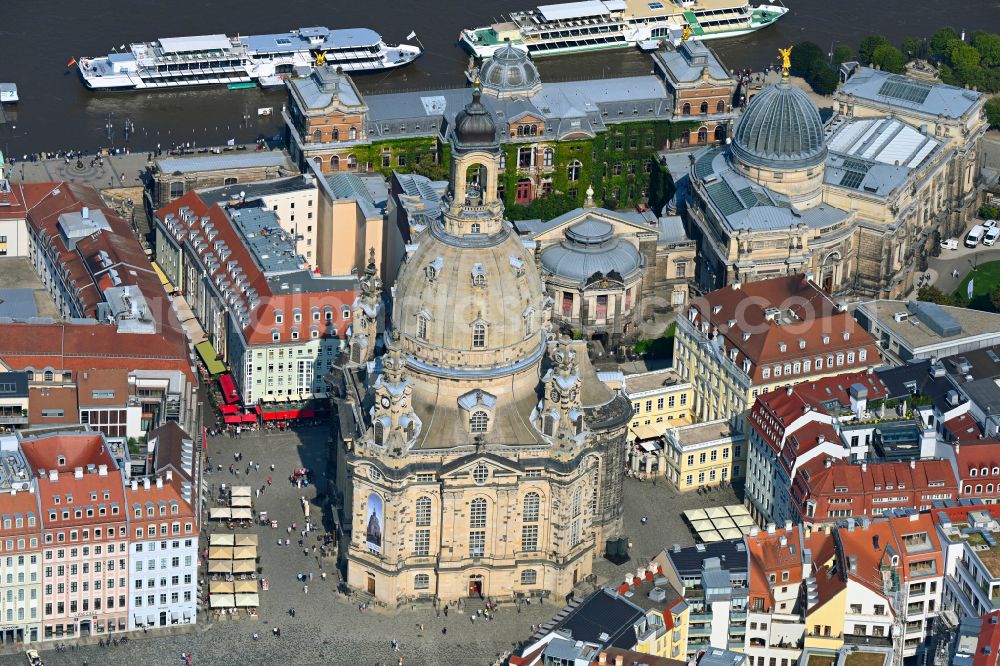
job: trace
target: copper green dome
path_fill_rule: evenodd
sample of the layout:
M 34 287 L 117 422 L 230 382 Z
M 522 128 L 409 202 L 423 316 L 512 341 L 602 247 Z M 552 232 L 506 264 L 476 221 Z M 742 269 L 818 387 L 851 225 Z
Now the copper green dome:
M 764 89 L 753 98 L 736 124 L 732 142 L 732 153 L 737 160 L 749 166 L 761 168 L 786 169 L 811 168 L 823 162 L 827 154 L 822 121 L 815 105 L 803 91 L 790 85 L 787 80 Z

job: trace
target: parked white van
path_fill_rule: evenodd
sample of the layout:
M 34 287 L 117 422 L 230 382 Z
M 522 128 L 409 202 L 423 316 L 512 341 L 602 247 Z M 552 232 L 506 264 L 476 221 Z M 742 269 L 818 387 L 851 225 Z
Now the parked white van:
M 974 248 L 978 246 L 984 235 L 985 229 L 982 225 L 975 225 L 968 233 L 964 243 L 966 247 Z
M 1000 237 L 1000 227 L 992 226 L 986 230 L 982 241 L 984 246 L 993 246 Z

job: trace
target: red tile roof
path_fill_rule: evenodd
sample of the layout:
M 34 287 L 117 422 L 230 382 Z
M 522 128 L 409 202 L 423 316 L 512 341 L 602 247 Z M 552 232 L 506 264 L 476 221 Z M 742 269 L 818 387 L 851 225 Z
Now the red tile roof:
M 705 322 L 723 338 L 726 351 L 737 349 L 735 361 L 741 367 L 745 359 L 751 362 L 750 376 L 755 384 L 779 381 L 785 377 L 762 380 L 761 371 L 765 364 L 808 359 L 833 353 L 864 349 L 867 356 L 863 362 L 858 355 L 853 367 L 864 368 L 878 363 L 879 351 L 874 339 L 843 309 L 804 275 L 799 274 L 722 288 L 692 301 L 691 306 L 698 312 L 693 323 L 698 326 Z M 813 370 L 801 376 L 816 374 Z M 777 320 L 772 316 L 777 308 Z M 795 377 L 786 377 L 790 381 L 795 381 Z M 842 366 L 845 371 L 852 366 Z
M 972 440 L 978 440 L 983 433 L 982 429 L 979 425 L 967 412 L 946 421 L 942 425 L 952 440 L 957 441 L 966 442 Z
M 993 611 L 982 616 L 981 630 L 972 666 L 996 666 L 1000 661 L 1000 611 Z

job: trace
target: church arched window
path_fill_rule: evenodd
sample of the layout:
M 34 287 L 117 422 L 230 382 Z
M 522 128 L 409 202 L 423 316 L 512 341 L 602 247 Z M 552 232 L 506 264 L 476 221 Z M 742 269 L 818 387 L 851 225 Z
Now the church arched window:
M 477 411 L 472 414 L 470 421 L 471 433 L 483 433 L 487 432 L 489 418 L 487 413 L 483 411 Z
M 420 527 L 427 527 L 431 525 L 431 511 L 432 503 L 429 497 L 424 496 L 417 499 L 415 505 L 415 526 Z
M 482 323 L 477 323 L 473 325 L 472 338 L 472 344 L 473 348 L 481 349 L 486 347 L 486 326 Z

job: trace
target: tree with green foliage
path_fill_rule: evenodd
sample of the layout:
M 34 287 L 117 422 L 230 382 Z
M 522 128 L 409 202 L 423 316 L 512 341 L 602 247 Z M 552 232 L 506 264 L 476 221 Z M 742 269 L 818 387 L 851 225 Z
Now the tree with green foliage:
M 1000 66 L 1000 35 L 983 31 L 977 31 L 973 33 L 971 41 L 973 47 L 980 53 L 982 60 L 982 64 L 987 67 L 996 67 Z
M 877 48 L 884 45 L 891 45 L 887 38 L 881 35 L 869 35 L 861 41 L 858 51 L 858 58 L 862 65 L 871 65 L 874 53 Z
M 825 66 L 814 74 L 813 78 L 809 82 L 814 91 L 818 94 L 823 95 L 831 95 L 835 92 L 839 82 L 839 77 L 837 71 L 827 66 Z
M 837 44 L 834 48 L 832 52 L 833 63 L 834 67 L 839 67 L 842 63 L 850 61 L 854 58 L 854 54 L 852 50 L 848 45 L 843 44 Z
M 793 48 L 790 58 L 790 73 L 807 79 L 811 78 L 815 70 L 820 66 L 825 65 L 825 56 L 821 48 L 815 43 L 808 41 L 797 43 Z
M 505 211 L 508 220 L 528 220 L 535 219 L 550 220 L 578 207 L 578 202 L 574 198 L 564 194 L 553 193 L 533 199 L 529 204 L 516 204 L 508 206 Z
M 982 219 L 1000 219 L 1000 207 L 983 204 L 978 211 L 978 216 Z
M 909 58 L 925 58 L 927 54 L 927 45 L 925 40 L 910 36 L 905 38 L 904 39 L 901 44 L 901 50 Z
M 994 127 L 1000 128 L 1000 97 L 994 97 L 986 101 L 986 120 Z
M 941 305 L 954 305 L 954 298 L 950 295 L 943 292 L 935 286 L 924 286 L 919 289 L 917 295 L 917 300 L 934 303 Z
M 814 43 L 806 41 L 795 45 L 792 51 L 790 72 L 794 75 L 803 77 L 817 93 L 823 95 L 829 95 L 835 91 L 838 81 L 837 72 L 827 64 L 826 56 L 820 47 Z
M 950 64 L 957 70 L 971 70 L 980 66 L 982 59 L 980 52 L 974 47 L 963 42 L 959 41 L 953 45 L 949 54 Z
M 942 57 L 949 54 L 955 42 L 960 41 L 959 35 L 954 28 L 946 27 L 934 33 L 931 38 L 929 48 L 930 53 L 935 56 Z
M 905 71 L 906 58 L 902 52 L 891 44 L 881 44 L 874 49 L 871 56 L 871 64 L 885 71 L 900 74 Z

